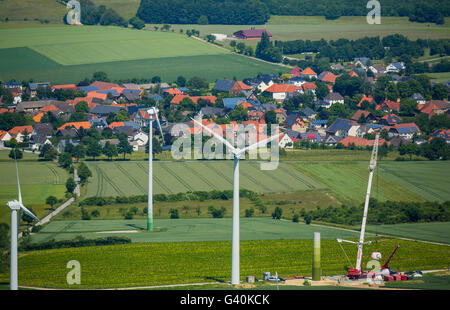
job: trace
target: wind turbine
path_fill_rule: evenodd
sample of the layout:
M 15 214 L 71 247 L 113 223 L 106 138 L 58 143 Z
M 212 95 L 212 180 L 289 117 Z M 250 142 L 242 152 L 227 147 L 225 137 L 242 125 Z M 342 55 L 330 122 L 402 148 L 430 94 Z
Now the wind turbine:
M 11 239 L 10 262 L 10 290 L 18 290 L 18 257 L 17 253 L 18 231 L 18 211 L 23 211 L 34 219 L 40 222 L 38 218 L 23 205 L 22 200 L 20 185 L 18 170 L 17 161 L 15 157 L 16 170 L 18 189 L 18 201 L 16 200 L 10 201 L 6 203 L 11 210 Z
M 159 110 L 155 107 L 151 107 L 147 112 L 149 115 L 149 166 L 148 197 L 147 227 L 147 231 L 152 231 L 153 227 L 153 201 L 152 176 L 152 172 L 153 168 L 152 166 L 153 156 L 152 152 L 153 146 L 152 136 L 153 122 L 153 114 L 156 119 L 160 129 L 160 133 L 162 136 L 162 131 L 159 120 L 158 115 Z M 164 137 L 163 140 L 164 143 Z
M 231 143 L 215 132 L 193 118 L 192 120 L 197 124 L 201 126 L 206 131 L 211 134 L 228 148 L 234 156 L 233 185 L 233 200 L 232 231 L 232 267 L 231 284 L 236 285 L 240 283 L 240 265 L 239 261 L 240 257 L 239 250 L 240 250 L 239 215 L 239 161 L 242 154 L 245 156 L 245 152 L 259 147 L 264 145 L 279 137 L 282 133 L 275 135 L 246 147 L 241 149 L 234 147 Z

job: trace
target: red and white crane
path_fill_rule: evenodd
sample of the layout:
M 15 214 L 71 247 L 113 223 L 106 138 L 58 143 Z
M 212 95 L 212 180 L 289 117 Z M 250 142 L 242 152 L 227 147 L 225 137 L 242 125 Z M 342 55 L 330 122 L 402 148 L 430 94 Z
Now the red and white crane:
M 337 239 L 338 242 L 347 242 L 357 244 L 358 248 L 356 264 L 355 269 L 349 270 L 349 274 L 356 276 L 361 274 L 362 268 L 361 264 L 362 260 L 363 245 L 372 243 L 369 241 L 365 243 L 364 240 L 366 226 L 368 209 L 372 183 L 373 175 L 374 171 L 376 167 L 377 161 L 379 135 L 377 132 L 375 139 L 370 161 L 369 168 L 370 173 L 369 174 L 369 179 L 367 189 L 365 202 L 362 222 L 359 242 L 349 241 L 350 240 Z

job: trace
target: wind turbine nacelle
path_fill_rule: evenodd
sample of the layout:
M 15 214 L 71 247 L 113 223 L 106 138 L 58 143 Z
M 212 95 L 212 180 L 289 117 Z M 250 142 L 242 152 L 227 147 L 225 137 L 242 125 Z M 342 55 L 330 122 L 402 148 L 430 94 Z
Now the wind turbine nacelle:
M 7 206 L 12 210 L 19 210 L 21 207 L 20 203 L 18 202 L 20 201 L 14 200 L 12 201 L 7 202 Z

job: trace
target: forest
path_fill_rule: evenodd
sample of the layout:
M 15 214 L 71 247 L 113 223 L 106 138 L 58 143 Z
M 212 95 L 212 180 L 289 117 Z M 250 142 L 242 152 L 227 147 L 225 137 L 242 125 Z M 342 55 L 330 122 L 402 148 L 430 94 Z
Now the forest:
M 236 0 L 163 0 L 142 0 L 137 13 L 137 16 L 147 23 L 155 23 L 160 24 L 164 23 L 175 24 L 235 24 L 239 25 L 258 24 L 264 24 L 269 20 L 270 15 L 266 5 L 257 0 L 240 1 Z
M 201 0 L 141 0 L 137 16 L 148 23 L 195 24 L 220 24 L 253 25 L 266 23 L 272 15 L 305 16 L 324 16 L 328 19 L 336 19 L 342 16 L 365 16 L 372 10 L 367 8 L 368 0 L 343 0 L 339 1 L 319 0 Z M 450 1 L 429 0 L 425 3 L 420 0 L 380 0 L 381 12 L 382 16 L 406 16 L 413 22 L 428 22 L 441 24 L 445 22 L 444 17 L 450 16 Z

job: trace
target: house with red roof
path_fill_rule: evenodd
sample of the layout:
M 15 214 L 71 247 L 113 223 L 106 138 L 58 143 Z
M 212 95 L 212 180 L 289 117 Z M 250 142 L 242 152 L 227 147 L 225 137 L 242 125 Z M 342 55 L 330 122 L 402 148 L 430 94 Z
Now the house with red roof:
M 169 88 L 164 91 L 164 94 L 168 94 L 176 96 L 174 95 L 183 95 L 183 92 L 177 88 Z
M 359 77 L 359 76 L 356 72 L 352 70 L 353 71 L 351 71 L 347 74 L 350 75 L 352 77 Z
M 263 33 L 266 33 L 270 40 L 272 38 L 272 34 L 268 32 L 264 29 L 250 29 L 248 30 L 240 30 L 236 32 L 233 33 L 233 36 L 239 39 L 249 40 L 256 39 L 261 39 Z
M 304 70 L 302 69 L 297 66 L 293 68 L 290 73 L 291 78 L 294 77 L 299 77 L 301 72 Z
M 418 126 L 414 123 L 402 123 L 400 124 L 396 124 L 387 128 L 388 129 L 388 133 L 390 137 L 396 137 L 398 136 L 407 139 L 412 139 L 415 133 L 420 134 L 421 132 Z
M 360 108 L 361 108 L 363 102 L 366 101 L 370 104 L 371 104 L 375 103 L 374 98 L 371 96 L 367 96 L 364 94 L 362 98 L 359 102 L 357 106 Z
M 400 98 L 398 98 L 397 101 L 395 101 L 385 100 L 380 106 L 380 107 L 383 111 L 390 112 L 390 113 L 395 111 L 399 112 L 400 110 Z
M 105 90 L 109 90 L 114 88 L 115 87 L 120 87 L 120 85 L 113 83 L 104 82 L 100 81 L 95 81 L 88 86 L 91 87 L 96 87 L 98 91 L 99 89 L 100 91 Z
M 435 138 L 440 137 L 444 139 L 445 139 L 446 143 L 450 143 L 450 129 L 439 129 L 437 130 L 431 134 L 431 136 L 429 140 L 430 141 Z
M 351 118 L 353 120 L 357 122 L 363 117 L 364 123 L 368 122 L 375 123 L 377 120 L 376 116 L 372 113 L 369 111 L 361 110 L 357 110 Z
M 269 93 L 272 93 L 273 99 L 280 102 L 295 95 L 297 93 L 301 93 L 303 90 L 301 86 L 297 86 L 289 84 L 281 84 L 275 83 L 265 90 L 265 91 Z
M 33 131 L 33 127 L 29 125 L 24 125 L 26 126 L 17 126 L 13 128 L 8 131 L 9 135 L 13 138 L 15 138 L 16 141 L 20 143 L 22 142 L 27 135 L 28 139 L 31 135 Z
M 243 93 L 247 98 L 250 94 L 251 94 L 253 90 L 251 87 L 240 81 L 236 81 L 232 87 L 230 91 L 231 94 L 235 96 L 238 96 Z
M 338 143 L 340 143 L 346 147 L 347 147 L 353 144 L 357 147 L 365 147 L 367 146 L 371 147 L 375 144 L 375 140 L 369 140 L 364 138 L 353 136 L 348 136 L 344 138 Z M 391 144 L 390 143 L 384 139 L 379 139 L 378 144 L 380 146 L 387 142 L 387 145 Z
M 418 105 L 418 108 L 420 112 L 425 114 L 429 116 L 427 117 L 430 118 L 434 115 L 440 115 L 438 114 L 448 113 L 448 112 L 450 108 L 450 103 L 444 100 L 432 100 L 425 103 L 427 104 L 422 105 Z
M 198 102 L 200 99 L 206 101 L 211 102 L 209 103 L 215 104 L 217 98 L 214 96 L 192 96 L 186 95 L 180 94 L 182 95 L 175 95 L 171 102 L 171 104 L 180 104 L 181 102 L 184 98 L 188 98 L 192 100 L 195 104 L 198 104 Z
M 317 78 L 317 73 L 309 67 L 307 67 L 307 68 L 303 70 L 300 74 L 300 77 L 307 78 Z
M 336 79 L 338 76 L 332 73 L 333 72 L 326 71 L 322 71 L 324 72 L 320 73 L 317 79 L 325 83 L 334 84 Z
M 303 92 L 312 91 L 314 94 L 316 89 L 317 89 L 317 85 L 314 83 L 310 82 L 306 82 L 301 85 Z
M 4 144 L 4 142 L 10 141 L 12 138 L 12 136 L 6 131 L 0 130 L 0 145 L 3 146 Z
M 390 113 L 392 114 L 387 114 L 380 119 L 380 123 L 383 124 L 390 126 L 394 126 L 394 125 L 402 123 L 402 120 L 395 114 L 394 114 Z
M 63 84 L 61 85 L 55 85 L 51 86 L 51 90 L 53 91 L 58 90 L 77 90 L 77 86 L 74 84 Z
M 81 128 L 83 128 L 86 130 L 90 128 L 91 127 L 91 123 L 88 121 L 84 121 L 80 122 L 69 122 L 64 124 L 57 129 L 60 130 L 68 128 L 72 128 L 72 127 L 78 130 Z

